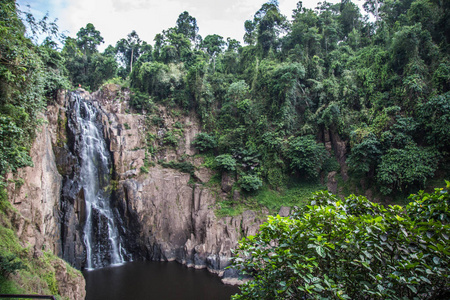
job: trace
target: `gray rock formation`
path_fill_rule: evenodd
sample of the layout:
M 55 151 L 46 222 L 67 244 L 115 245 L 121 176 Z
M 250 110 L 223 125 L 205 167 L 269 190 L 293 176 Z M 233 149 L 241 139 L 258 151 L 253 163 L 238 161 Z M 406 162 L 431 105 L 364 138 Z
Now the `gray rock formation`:
M 8 174 L 10 184 L 8 186 L 9 199 L 22 217 L 14 221 L 17 228 L 17 234 L 24 245 L 31 246 L 34 251 L 34 257 L 42 257 L 42 251 L 49 251 L 62 256 L 61 231 L 61 224 L 65 219 L 61 209 L 61 199 L 62 177 L 59 173 L 66 173 L 71 168 L 75 167 L 71 162 L 70 156 L 56 155 L 64 152 L 65 134 L 61 135 L 61 129 L 65 123 L 65 94 L 60 92 L 56 103 L 49 107 L 43 119 L 49 121 L 44 123 L 36 132 L 36 138 L 30 152 L 34 166 L 21 169 L 14 175 Z M 60 294 L 67 299 L 84 299 L 86 294 L 84 277 L 79 273 L 68 273 L 66 265 L 63 261 L 56 261 L 53 266 Z M 23 179 L 23 184 L 12 183 L 14 178 L 19 178 Z M 79 207 L 73 211 L 83 211 Z
M 280 210 L 278 214 L 282 217 L 288 217 L 290 214 L 291 209 L 290 207 L 282 206 L 280 209 Z
M 116 194 L 117 205 L 122 213 L 127 230 L 128 244 L 130 251 L 148 259 L 170 261 L 175 260 L 188 266 L 198 268 L 205 268 L 222 275 L 224 267 L 228 266 L 232 251 L 243 236 L 256 233 L 263 219 L 254 212 L 248 211 L 237 217 L 218 218 L 214 212 L 217 200 L 223 195 L 201 184 L 208 182 L 212 175 L 211 171 L 200 166 L 201 162 L 194 158 L 195 150 L 191 146 L 191 142 L 199 131 L 200 126 L 193 116 L 173 116 L 163 107 L 158 108 L 161 124 L 150 128 L 146 127 L 145 115 L 124 113 L 128 108 L 126 99 L 118 102 L 114 95 L 115 86 L 107 86 L 100 92 L 92 95 L 104 113 L 103 122 L 106 137 L 110 142 L 110 150 L 113 155 L 117 181 Z M 186 156 L 192 164 L 197 166 L 193 176 L 198 183 L 191 183 L 191 175 L 173 169 L 163 168 L 159 165 L 149 166 L 146 174 L 140 171 L 145 162 L 146 135 L 163 136 L 174 128 L 174 124 L 182 124 L 183 133 L 176 148 L 163 148 L 154 141 L 153 147 L 162 149 L 155 154 L 155 159 L 163 159 L 167 161 L 177 161 Z
M 174 113 L 163 107 L 158 108 L 158 123 L 149 127 L 149 116 L 130 113 L 128 103 L 129 95 L 114 85 L 108 85 L 98 92 L 91 95 L 82 90 L 78 90 L 101 111 L 100 118 L 113 161 L 113 179 L 110 187 L 113 192 L 113 204 L 121 214 L 123 225 L 119 230 L 126 239 L 126 246 L 136 259 L 142 258 L 154 260 L 177 261 L 191 267 L 202 268 L 221 274 L 228 265 L 232 250 L 243 236 L 255 234 L 264 219 L 263 214 L 247 210 L 241 216 L 218 218 L 215 214 L 218 200 L 227 195 L 219 188 L 209 188 L 207 184 L 215 172 L 201 166 L 202 158 L 195 157 L 196 151 L 190 144 L 200 131 L 200 126 L 194 116 Z M 10 184 L 9 189 L 11 200 L 24 217 L 19 233 L 21 239 L 34 246 L 37 252 L 44 248 L 49 249 L 78 268 L 82 268 L 85 255 L 82 233 L 85 216 L 84 194 L 75 179 L 80 169 L 75 147 L 77 136 L 76 128 L 70 122 L 67 97 L 64 93 L 59 96 L 56 104 L 48 107 L 46 118 L 49 123 L 43 125 L 32 148 L 34 166 L 19 171 L 18 175 L 26 182 L 21 186 Z M 84 281 L 81 277 L 75 280 L 66 274 L 64 266 L 55 266 L 61 290 L 68 299 L 84 299 Z M 160 161 L 185 161 L 196 167 L 192 175 L 175 169 L 165 168 L 155 162 Z M 177 146 L 168 146 L 163 143 L 169 132 L 177 134 Z M 150 146 L 158 150 L 147 158 Z M 228 276 L 236 276 L 235 272 L 227 271 Z M 234 198 L 239 198 L 239 193 L 235 193 Z M 149 135 L 156 138 L 150 140 Z

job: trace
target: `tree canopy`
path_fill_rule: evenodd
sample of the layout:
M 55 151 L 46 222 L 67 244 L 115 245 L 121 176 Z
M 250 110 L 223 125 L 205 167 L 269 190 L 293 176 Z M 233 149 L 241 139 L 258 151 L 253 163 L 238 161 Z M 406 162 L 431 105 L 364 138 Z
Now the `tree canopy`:
M 367 18 L 352 1 L 336 3 L 320 2 L 315 9 L 307 9 L 299 1 L 292 13 L 292 21 L 281 14 L 278 1 L 265 2 L 245 24 L 244 46 L 234 39 L 214 34 L 202 38 L 199 34 L 197 19 L 186 11 L 182 12 L 173 26 L 156 35 L 152 45 L 142 40 L 134 30 L 101 53 L 97 49 L 104 42 L 101 33 L 90 22 L 73 37 L 65 37 L 62 50 L 50 39 L 35 48 L 31 57 L 21 45 L 32 43 L 25 36 L 25 29 L 19 17 L 7 18 L 7 13 L 15 10 L 14 1 L 4 2 L 4 24 L 3 56 L 6 60 L 19 61 L 6 55 L 21 55 L 33 63 L 39 61 L 35 68 L 41 70 L 41 62 L 60 73 L 44 81 L 46 96 L 55 92 L 54 86 L 61 86 L 64 73 L 74 87 L 81 86 L 89 90 L 96 90 L 105 82 L 119 82 L 132 88 L 137 110 L 141 110 L 155 102 L 171 103 L 187 112 L 195 111 L 202 123 L 203 131 L 216 141 L 211 151 L 216 154 L 237 157 L 242 149 L 260 155 L 262 163 L 250 171 L 238 167 L 237 176 L 256 176 L 271 185 L 269 178 L 274 166 L 286 176 L 306 180 L 326 178 L 330 161 L 339 160 L 338 176 L 358 182 L 362 176 L 364 186 L 380 191 L 379 196 L 397 196 L 425 186 L 437 174 L 442 177 L 449 172 L 447 121 L 450 117 L 449 104 L 450 82 L 448 22 L 448 3 L 426 0 L 380 2 L 365 1 L 365 12 L 374 15 L 375 20 Z M 28 73 L 21 67 L 3 63 L 3 99 L 13 106 L 17 98 L 10 88 L 14 85 L 40 86 L 31 80 L 19 83 L 16 79 Z M 55 24 L 36 20 L 28 13 L 27 19 L 35 32 L 48 30 L 49 35 L 55 32 Z M 14 54 L 10 51 L 17 42 L 24 53 Z M 30 101 L 22 107 L 28 115 L 31 110 L 25 106 L 36 102 Z M 2 109 L 13 115 L 11 106 Z M 277 188 L 282 188 L 285 183 L 277 181 Z M 41 58 L 32 59 L 34 53 Z

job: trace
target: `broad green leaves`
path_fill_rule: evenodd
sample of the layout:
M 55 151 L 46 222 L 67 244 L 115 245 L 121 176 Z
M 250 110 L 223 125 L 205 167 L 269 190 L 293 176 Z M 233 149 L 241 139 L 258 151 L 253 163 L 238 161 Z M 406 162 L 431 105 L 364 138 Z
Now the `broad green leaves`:
M 200 133 L 195 136 L 194 142 L 192 144 L 201 152 L 205 152 L 210 150 L 214 150 L 217 146 L 217 141 L 215 137 L 209 134 L 205 133 Z
M 248 175 L 244 175 L 240 177 L 238 183 L 240 184 L 241 188 L 248 192 L 256 191 L 257 190 L 262 186 L 262 180 L 256 175 L 250 174 Z
M 234 172 L 236 169 L 236 160 L 229 154 L 224 154 L 217 156 L 215 159 L 216 167 L 221 170 L 230 172 Z
M 287 218 L 270 216 L 267 222 L 262 225 L 258 234 L 244 239 L 240 242 L 237 254 L 233 259 L 233 265 L 245 274 L 251 275 L 253 279 L 241 287 L 241 295 L 234 295 L 235 299 L 427 299 L 448 293 L 450 282 L 449 256 L 450 212 L 450 197 L 447 190 L 437 189 L 433 194 L 420 193 L 411 197 L 412 202 L 404 208 L 397 206 L 383 206 L 369 201 L 363 197 L 351 196 L 342 200 L 326 192 L 319 192 L 313 196 L 311 204 L 297 210 L 293 217 Z

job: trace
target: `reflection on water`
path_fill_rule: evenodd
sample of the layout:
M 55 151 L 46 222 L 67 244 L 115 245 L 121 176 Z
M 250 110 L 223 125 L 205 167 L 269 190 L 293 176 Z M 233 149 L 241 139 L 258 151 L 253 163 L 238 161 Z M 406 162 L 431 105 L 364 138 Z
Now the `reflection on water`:
M 87 283 L 86 289 L 87 293 L 86 300 L 144 299 L 177 300 L 199 300 L 203 299 L 207 300 L 211 299 L 215 300 L 228 299 L 239 290 L 237 286 L 224 285 L 221 281 L 219 277 L 204 270 L 197 270 L 189 268 L 174 262 L 146 262 L 138 261 L 128 263 L 118 266 L 106 267 L 101 269 L 83 272 Z

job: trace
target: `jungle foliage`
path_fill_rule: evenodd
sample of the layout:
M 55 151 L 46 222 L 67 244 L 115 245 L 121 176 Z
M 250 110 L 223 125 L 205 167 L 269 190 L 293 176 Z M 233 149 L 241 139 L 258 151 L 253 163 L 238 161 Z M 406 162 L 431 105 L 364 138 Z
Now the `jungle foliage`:
M 0 131 L 1 136 L 0 175 L 31 164 L 28 152 L 39 113 L 56 93 L 57 89 L 71 86 L 95 90 L 106 82 L 119 82 L 132 89 L 131 106 L 144 114 L 158 103 L 197 113 L 203 129 L 193 144 L 201 153 L 217 155 L 217 169 L 235 172 L 237 183 L 246 191 L 259 189 L 263 183 L 274 189 L 283 189 L 290 176 L 300 181 L 324 179 L 329 171 L 342 172 L 342 177 L 347 178 L 347 165 L 350 177 L 377 191 L 377 196 L 398 196 L 426 186 L 431 178 L 447 176 L 450 170 L 449 147 L 450 92 L 449 39 L 449 4 L 445 1 L 426 0 L 365 2 L 365 17 L 353 2 L 346 0 L 336 4 L 322 2 L 314 9 L 304 8 L 301 1 L 293 11 L 291 20 L 281 14 L 277 0 L 262 5 L 253 18 L 245 22 L 244 46 L 234 39 L 214 34 L 201 38 L 196 18 L 185 12 L 180 14 L 174 26 L 157 34 L 153 46 L 142 40 L 135 30 L 100 54 L 98 47 L 104 42 L 101 33 L 90 23 L 80 29 L 75 37 L 64 37 L 59 50 L 57 25 L 46 18 L 36 21 L 31 14 L 19 13 L 13 0 L 2 2 L 1 16 Z M 38 33 L 48 36 L 41 44 L 32 37 Z M 25 21 L 31 31 L 27 35 Z M 167 139 L 166 143 L 177 144 L 172 140 Z
M 52 101 L 56 95 L 58 88 L 69 88 L 69 83 L 64 73 L 63 59 L 56 47 L 55 37 L 58 36 L 56 23 L 49 21 L 47 15 L 41 20 L 35 20 L 31 14 L 27 13 L 22 14 L 32 33 L 40 33 L 47 37 L 41 45 L 35 45 L 32 40 L 26 37 L 26 29 L 18 13 L 15 1 L 7 0 L 0 3 L 0 55 L 0 182 L 3 182 L 3 177 L 6 172 L 14 171 L 19 168 L 32 165 L 29 150 L 35 134 L 36 126 L 39 122 L 39 113 L 43 111 L 48 101 Z
M 12 211 L 6 198 L 4 174 L 32 164 L 29 151 L 45 105 L 54 100 L 58 89 L 80 87 L 93 91 L 108 82 L 120 83 L 133 92 L 129 103 L 136 112 L 146 113 L 159 104 L 197 114 L 203 128 L 192 143 L 204 157 L 213 157 L 209 166 L 232 176 L 242 193 L 254 196 L 257 201 L 274 210 L 284 204 L 273 201 L 275 192 L 289 199 L 305 199 L 288 188 L 288 182 L 316 184 L 332 171 L 340 172 L 337 178 L 347 178 L 360 182 L 379 196 L 398 197 L 427 186 L 431 179 L 446 177 L 450 171 L 450 1 L 420 0 L 364 0 L 365 17 L 354 2 L 344 0 L 335 4 L 321 1 L 315 9 L 305 8 L 299 1 L 290 20 L 281 13 L 277 0 L 266 2 L 245 24 L 244 46 L 234 39 L 214 34 L 201 38 L 196 18 L 185 12 L 180 14 L 174 26 L 156 35 L 153 46 L 142 40 L 135 30 L 100 53 L 99 46 L 104 42 L 101 33 L 90 23 L 80 29 L 75 37 L 62 37 L 47 15 L 41 20 L 21 11 L 13 0 L 0 1 L 0 231 L 0 278 L 2 287 L 11 284 L 8 274 L 21 273 L 25 278 L 44 277 L 43 270 L 52 270 L 45 258 L 36 265 L 27 249 L 21 247 L 10 222 Z M 271 217 L 260 233 L 243 241 L 235 265 L 256 279 L 244 286 L 242 297 L 259 299 L 294 298 L 369 298 L 386 299 L 437 298 L 448 295 L 448 236 L 448 191 L 436 190 L 433 194 L 420 193 L 410 198 L 412 202 L 404 208 L 375 204 L 360 196 L 351 196 L 343 200 L 324 192 L 316 194 L 311 205 L 302 207 L 290 218 Z M 191 163 L 170 161 L 159 164 L 192 174 L 196 169 Z M 177 133 L 172 131 L 160 138 L 163 146 L 176 147 L 179 141 Z M 46 291 L 55 292 L 54 272 L 47 275 Z M 143 170 L 144 174 L 155 158 L 149 150 Z M 23 292 L 14 284 L 13 292 Z
M 447 181 L 447 189 L 439 188 L 429 194 L 422 191 L 409 197 L 410 203 L 404 207 L 396 205 L 385 206 L 369 201 L 365 197 L 352 195 L 343 200 L 327 192 L 317 192 L 312 198 L 310 204 L 297 209 L 291 217 L 270 216 L 267 222 L 263 224 L 256 235 L 244 238 L 240 243 L 232 265 L 246 275 L 250 275 L 252 280 L 241 286 L 241 294 L 235 295 L 232 299 L 447 299 L 450 295 L 449 262 L 450 254 L 450 197 L 448 193 L 450 183 Z
M 450 169 L 448 152 L 449 140 L 448 120 L 450 116 L 449 17 L 449 3 L 418 0 L 414 1 L 381 1 L 376 11 L 374 1 L 365 1 L 365 11 L 372 19 L 364 15 L 352 1 L 344 1 L 336 4 L 322 2 L 314 9 L 306 9 L 299 1 L 290 21 L 280 13 L 277 1 L 268 1 L 255 13 L 254 18 L 245 22 L 245 47 L 235 40 L 217 35 L 199 36 L 196 19 L 185 12 L 180 15 L 175 27 L 165 30 L 156 36 L 152 52 L 136 58 L 134 66 L 129 76 L 131 88 L 136 92 L 148 94 L 150 103 L 161 102 L 179 107 L 188 112 L 194 110 L 201 120 L 204 130 L 193 143 L 200 151 L 219 155 L 219 168 L 226 169 L 231 160 L 242 157 L 232 169 L 248 189 L 247 181 L 251 178 L 256 182 L 263 181 L 273 188 L 283 188 L 289 175 L 304 180 L 318 179 L 331 170 L 340 170 L 345 161 L 332 160 L 339 150 L 339 141 L 346 141 L 347 163 L 350 177 L 356 180 L 364 179 L 366 187 L 374 187 L 380 196 L 400 196 L 426 186 L 428 181 L 437 176 L 446 176 Z M 243 151 L 258 157 L 258 162 L 248 164 L 242 156 Z M 136 109 L 146 106 L 141 103 Z

